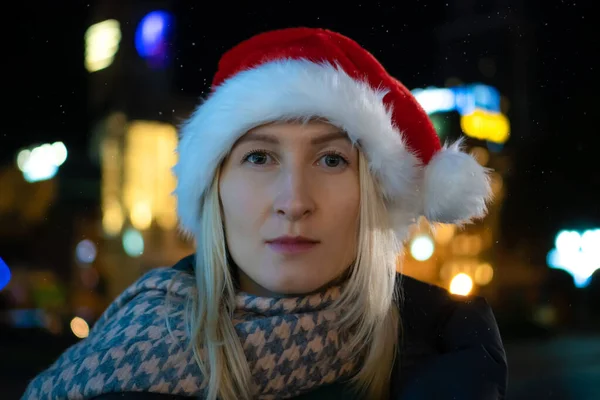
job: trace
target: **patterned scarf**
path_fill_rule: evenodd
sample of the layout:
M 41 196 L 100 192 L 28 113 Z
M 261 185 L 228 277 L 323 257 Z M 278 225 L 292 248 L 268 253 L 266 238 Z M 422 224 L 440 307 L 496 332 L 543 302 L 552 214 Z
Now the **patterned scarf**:
M 105 393 L 135 391 L 182 395 L 205 398 L 208 385 L 187 346 L 190 339 L 184 324 L 183 312 L 187 295 L 194 286 L 194 276 L 168 268 L 159 268 L 149 272 L 126 290 L 112 303 L 91 330 L 89 337 L 71 347 L 51 366 L 32 381 L 22 399 L 86 399 Z M 321 386 L 348 378 L 357 371 L 358 362 L 343 350 L 349 338 L 331 327 L 338 316 L 327 307 L 340 296 L 340 287 L 332 287 L 323 292 L 295 298 L 268 298 L 239 293 L 233 322 L 244 351 L 253 377 L 255 398 L 266 399 L 289 398 L 306 393 Z M 166 305 L 167 292 L 172 300 L 168 311 Z M 169 313 L 171 333 L 167 330 L 166 317 Z

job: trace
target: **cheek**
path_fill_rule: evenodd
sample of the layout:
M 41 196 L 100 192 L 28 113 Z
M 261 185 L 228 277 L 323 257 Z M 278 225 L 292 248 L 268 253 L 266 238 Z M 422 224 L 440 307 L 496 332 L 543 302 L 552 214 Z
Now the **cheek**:
M 265 193 L 250 185 L 248 179 L 224 179 L 220 186 L 220 195 L 223 212 L 224 223 L 227 231 L 234 235 L 241 231 L 256 229 L 256 220 L 264 213 Z
M 321 200 L 324 207 L 324 214 L 331 229 L 344 234 L 341 236 L 348 237 L 356 234 L 358 227 L 358 219 L 360 208 L 360 191 L 358 182 L 354 180 L 347 182 L 339 182 L 346 184 L 323 186 L 328 188 Z

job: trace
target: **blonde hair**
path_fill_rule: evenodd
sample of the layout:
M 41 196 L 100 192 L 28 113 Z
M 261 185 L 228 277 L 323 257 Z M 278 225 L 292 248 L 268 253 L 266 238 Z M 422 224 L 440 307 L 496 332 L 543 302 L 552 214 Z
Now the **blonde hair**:
M 356 391 L 374 399 L 383 398 L 388 394 L 390 377 L 397 350 L 399 334 L 399 312 L 394 303 L 397 256 L 400 248 L 390 224 L 384 201 L 378 186 L 368 170 L 368 165 L 363 155 L 359 151 L 360 209 L 357 260 L 351 268 L 347 284 L 340 298 L 331 308 L 338 310 L 344 308 L 344 318 L 339 321 L 338 329 L 352 329 L 354 336 L 349 348 L 354 355 L 364 351 L 362 366 L 351 382 Z M 227 251 L 219 195 L 219 172 L 217 172 L 209 191 L 203 199 L 201 206 L 200 228 L 196 235 L 197 241 L 195 274 L 197 286 L 188 299 L 185 314 L 186 325 L 191 337 L 190 345 L 197 363 L 204 376 L 208 378 L 207 399 L 214 400 L 218 397 L 223 400 L 251 399 L 253 395 L 252 375 L 241 344 L 232 322 L 232 315 L 235 305 L 235 288 L 227 258 Z

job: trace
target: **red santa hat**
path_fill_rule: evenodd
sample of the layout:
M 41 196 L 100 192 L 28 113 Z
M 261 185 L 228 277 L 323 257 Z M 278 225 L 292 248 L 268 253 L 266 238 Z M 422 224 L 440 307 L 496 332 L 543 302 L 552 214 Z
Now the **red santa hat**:
M 252 128 L 265 123 L 296 118 L 320 117 L 344 130 L 366 156 L 371 170 L 382 189 L 393 226 L 403 239 L 411 222 L 422 214 L 431 222 L 463 223 L 485 215 L 490 189 L 487 171 L 470 156 L 461 151 L 460 142 L 442 147 L 430 119 L 407 88 L 389 74 L 371 54 L 354 41 L 340 34 L 323 29 L 292 28 L 263 33 L 246 40 L 223 55 L 213 81 L 211 93 L 182 127 L 178 148 L 179 160 L 174 169 L 178 182 L 175 192 L 178 199 L 178 212 L 182 230 L 196 236 L 202 197 L 209 188 L 217 168 L 239 138 Z

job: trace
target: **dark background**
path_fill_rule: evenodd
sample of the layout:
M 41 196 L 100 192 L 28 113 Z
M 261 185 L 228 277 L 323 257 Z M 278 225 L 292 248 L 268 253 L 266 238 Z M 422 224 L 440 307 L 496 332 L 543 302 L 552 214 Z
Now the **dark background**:
M 240 41 L 265 30 L 294 26 L 324 27 L 352 37 L 379 58 L 383 65 L 409 88 L 444 85 L 448 77 L 494 85 L 512 101 L 508 114 L 517 129 L 504 149 L 511 159 L 497 249 L 517 256 L 524 264 L 545 265 L 545 258 L 558 230 L 600 227 L 600 164 L 596 152 L 600 144 L 598 124 L 598 22 L 590 1 L 449 0 L 445 1 L 345 1 L 254 1 L 248 2 L 128 1 L 133 10 L 121 23 L 123 29 L 133 29 L 142 13 L 158 8 L 168 8 L 175 18 L 167 78 L 173 96 L 195 104 L 207 93 L 220 54 Z M 8 2 L 3 25 L 5 50 L 2 57 L 3 119 L 0 131 L 0 167 L 13 164 L 17 150 L 35 143 L 63 141 L 69 150 L 69 158 L 61 169 L 61 206 L 51 210 L 47 223 L 27 231 L 24 237 L 10 233 L 21 228 L 9 219 L 0 219 L 0 257 L 6 260 L 24 259 L 56 266 L 67 271 L 65 250 L 78 213 L 98 214 L 100 169 L 89 149 L 93 141 L 92 128 L 99 117 L 132 96 L 153 119 L 180 121 L 188 112 L 187 106 L 166 108 L 142 102 L 144 71 L 131 67 L 118 78 L 131 82 L 131 86 L 92 104 L 95 93 L 114 84 L 107 74 L 106 83 L 99 78 L 91 85 L 83 63 L 85 30 L 93 23 L 109 18 L 115 3 L 108 1 Z M 600 364 L 588 361 L 590 353 L 600 355 L 596 333 L 568 328 L 569 339 L 541 343 L 547 337 L 531 334 L 507 345 L 515 363 L 513 399 L 534 391 L 541 398 L 593 398 L 600 383 Z M 75 338 L 49 338 L 33 332 L 3 330 L 0 342 L 0 378 L 0 389 L 7 387 L 9 398 L 16 398 L 29 378 L 45 367 Z M 477 62 L 486 57 L 494 60 L 498 74 L 483 76 Z M 546 379 L 533 384 L 528 373 L 537 368 Z M 578 296 L 570 289 L 564 290 L 567 305 Z M 570 370 L 550 371 L 552 365 L 572 365 Z M 588 294 L 595 305 L 600 297 L 596 288 Z M 136 62 L 117 58 L 115 64 Z M 560 375 L 565 381 L 552 388 Z M 568 279 L 561 274 L 554 283 Z M 509 338 L 509 324 L 502 327 Z
M 595 226 L 600 219 L 599 166 L 595 153 L 599 140 L 595 117 L 599 104 L 597 79 L 598 67 L 595 57 L 598 41 L 591 1 L 501 1 L 497 2 L 474 2 L 474 9 L 483 12 L 495 6 L 501 18 L 513 18 L 518 21 L 502 31 L 494 31 L 465 40 L 465 53 L 462 59 L 449 61 L 463 67 L 463 79 L 469 78 L 469 65 L 495 47 L 504 47 L 508 56 L 513 46 L 531 46 L 526 65 L 519 67 L 526 70 L 530 116 L 529 131 L 511 139 L 510 146 L 515 148 L 515 169 L 505 207 L 503 240 L 508 247 L 525 240 L 532 246 L 531 257 L 537 257 L 534 246 L 547 247 L 556 231 L 566 225 Z M 408 1 L 404 2 L 349 2 L 267 1 L 231 3 L 219 2 L 200 6 L 188 1 L 173 1 L 173 12 L 179 17 L 174 44 L 173 84 L 185 95 L 201 97 L 207 90 L 219 56 L 237 42 L 263 30 L 292 26 L 318 26 L 337 30 L 354 38 L 371 51 L 389 70 L 409 87 L 443 84 L 443 62 L 439 58 L 439 46 L 436 42 L 436 27 L 457 13 L 451 2 Z M 91 1 L 41 2 L 18 3 L 14 12 L 14 25 L 5 26 L 10 51 L 4 55 L 6 104 L 1 108 L 6 112 L 1 133 L 0 160 L 5 163 L 11 162 L 17 148 L 35 141 L 63 140 L 83 155 L 89 140 L 90 117 L 87 105 L 87 72 L 83 67 L 83 35 L 90 21 Z M 499 51 L 499 64 L 514 62 Z M 513 39 L 502 44 L 503 36 L 511 35 Z

